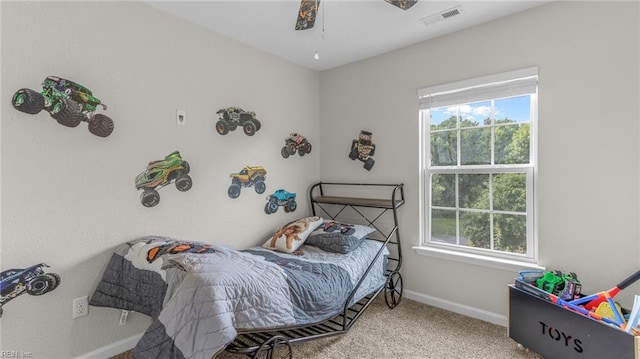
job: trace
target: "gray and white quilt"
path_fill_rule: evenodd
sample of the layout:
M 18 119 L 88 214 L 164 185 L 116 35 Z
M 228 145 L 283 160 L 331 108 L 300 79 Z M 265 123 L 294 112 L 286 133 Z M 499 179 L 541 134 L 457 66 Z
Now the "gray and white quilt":
M 330 318 L 342 312 L 346 300 L 382 246 L 380 242 L 368 240 L 348 254 L 329 253 L 312 246 L 302 246 L 302 256 L 276 252 L 260 247 L 239 251 L 213 244 L 177 240 L 165 237 L 151 236 L 122 244 L 115 251 L 90 301 L 91 305 L 109 307 L 140 312 L 154 318 L 152 323 L 134 349 L 134 359 L 154 358 L 211 358 L 223 350 L 236 337 L 238 330 L 264 330 L 290 326 L 316 323 Z M 356 292 L 351 304 L 384 285 L 385 260 L 387 248 Z

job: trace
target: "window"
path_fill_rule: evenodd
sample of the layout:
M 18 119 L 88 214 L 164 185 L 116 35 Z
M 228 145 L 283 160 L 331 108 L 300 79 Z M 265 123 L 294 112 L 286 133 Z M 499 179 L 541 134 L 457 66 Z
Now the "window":
M 425 197 L 423 203 L 422 220 L 423 246 L 500 258 L 534 262 L 536 258 L 536 247 L 534 221 L 534 205 L 536 157 L 537 68 L 530 68 L 420 90 L 422 172 Z

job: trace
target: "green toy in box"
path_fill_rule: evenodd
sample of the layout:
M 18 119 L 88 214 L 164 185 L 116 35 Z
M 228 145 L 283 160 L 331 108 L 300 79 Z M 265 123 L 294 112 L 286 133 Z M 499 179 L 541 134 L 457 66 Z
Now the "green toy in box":
M 560 297 L 561 299 L 569 301 L 573 300 L 579 297 L 581 293 L 581 284 L 578 279 L 576 274 L 572 272 L 568 274 L 564 274 L 560 271 L 548 271 L 544 273 L 542 277 L 538 278 L 535 282 L 537 287 L 547 292 Z

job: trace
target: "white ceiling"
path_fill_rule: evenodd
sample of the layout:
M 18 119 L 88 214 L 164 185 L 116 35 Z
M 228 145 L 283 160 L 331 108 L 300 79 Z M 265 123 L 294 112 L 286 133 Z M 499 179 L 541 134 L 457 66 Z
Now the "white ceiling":
M 174 1 L 142 0 L 147 4 L 196 24 L 203 26 L 241 42 L 314 70 L 328 69 L 377 55 L 470 27 L 547 3 L 553 0 L 451 1 L 420 0 L 408 10 L 402 10 L 382 0 L 322 0 L 314 28 L 300 31 L 294 30 L 300 0 L 260 0 L 248 1 L 244 0 Z M 461 10 L 459 15 L 444 19 L 438 14 L 459 6 Z M 427 25 L 421 19 L 434 15 L 443 20 Z M 314 55 L 317 50 L 320 59 L 315 60 Z

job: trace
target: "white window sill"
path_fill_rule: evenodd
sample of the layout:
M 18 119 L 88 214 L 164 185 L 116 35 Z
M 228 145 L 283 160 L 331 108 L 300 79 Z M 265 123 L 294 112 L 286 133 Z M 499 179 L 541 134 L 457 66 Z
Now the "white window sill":
M 414 246 L 413 248 L 417 254 L 441 259 L 455 261 L 475 265 L 498 269 L 509 271 L 538 270 L 545 270 L 545 268 L 534 263 L 507 259 L 484 256 L 476 254 L 459 252 L 450 250 L 431 247 L 419 246 Z

